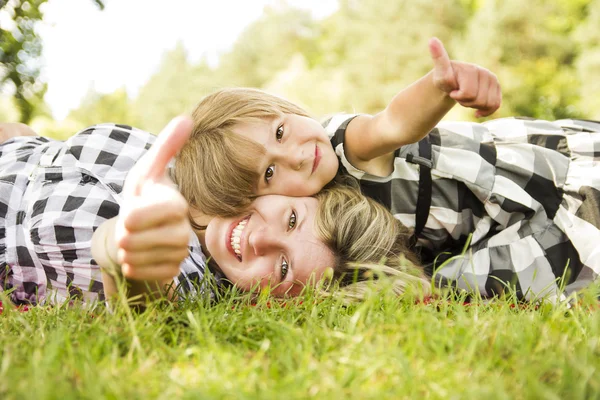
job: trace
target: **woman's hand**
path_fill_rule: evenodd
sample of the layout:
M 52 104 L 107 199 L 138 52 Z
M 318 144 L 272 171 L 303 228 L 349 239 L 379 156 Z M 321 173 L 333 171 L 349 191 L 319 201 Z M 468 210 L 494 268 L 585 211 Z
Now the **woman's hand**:
M 114 246 L 109 246 L 114 252 L 110 255 L 120 264 L 123 277 L 133 280 L 153 281 L 166 284 L 179 274 L 179 266 L 188 254 L 188 244 L 192 231 L 188 218 L 188 204 L 167 175 L 168 164 L 173 157 L 185 144 L 191 132 L 192 122 L 189 118 L 179 117 L 170 122 L 158 137 L 154 144 L 129 173 L 123 190 L 124 202 L 121 207 L 114 229 Z
M 477 109 L 476 117 L 483 117 L 491 115 L 500 107 L 502 99 L 501 88 L 496 75 L 486 69 L 474 64 L 451 60 L 440 40 L 432 37 L 429 42 L 429 50 L 434 63 L 433 78 L 434 85 L 440 90 L 446 93 L 462 106 Z

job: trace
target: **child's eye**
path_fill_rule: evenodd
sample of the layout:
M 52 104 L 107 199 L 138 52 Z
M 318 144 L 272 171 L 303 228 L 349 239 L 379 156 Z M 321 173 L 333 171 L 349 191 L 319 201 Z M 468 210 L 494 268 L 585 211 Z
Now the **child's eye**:
M 279 142 L 281 142 L 282 139 L 284 134 L 284 130 L 283 125 L 279 125 L 276 131 L 276 140 Z
M 284 258 L 282 261 L 280 271 L 281 269 L 281 280 L 283 281 L 287 275 L 289 270 L 289 266 L 287 261 Z
M 294 212 L 293 210 L 290 216 L 288 226 L 289 230 L 293 229 L 295 227 L 296 223 L 296 218 L 297 218 L 295 210 Z
M 264 178 L 267 183 L 268 183 L 273 176 L 275 171 L 275 167 L 274 165 L 270 165 L 266 170 L 265 173 Z

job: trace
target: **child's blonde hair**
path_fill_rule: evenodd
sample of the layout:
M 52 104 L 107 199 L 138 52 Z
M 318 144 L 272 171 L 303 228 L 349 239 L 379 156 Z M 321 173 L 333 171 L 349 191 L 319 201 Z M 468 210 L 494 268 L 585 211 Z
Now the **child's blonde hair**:
M 315 195 L 319 202 L 315 223 L 317 234 L 333 252 L 336 260 L 331 279 L 342 287 L 342 293 L 346 300 L 361 300 L 368 291 L 377 290 L 378 286 L 390 285 L 394 293 L 400 295 L 408 291 L 424 296 L 431 294 L 431 284 L 419 262 L 417 257 L 409 248 L 410 231 L 397 220 L 384 206 L 360 193 L 356 188 L 336 184 Z
M 262 145 L 234 132 L 233 127 L 238 124 L 279 117 L 286 113 L 309 116 L 307 112 L 300 107 L 284 99 L 257 89 L 243 88 L 231 88 L 220 90 L 207 96 L 198 104 L 193 113 L 194 126 L 191 138 L 175 159 L 174 178 L 182 194 L 191 206 L 208 215 L 234 216 L 244 212 L 255 197 L 256 186 L 260 177 L 259 164 L 266 151 Z

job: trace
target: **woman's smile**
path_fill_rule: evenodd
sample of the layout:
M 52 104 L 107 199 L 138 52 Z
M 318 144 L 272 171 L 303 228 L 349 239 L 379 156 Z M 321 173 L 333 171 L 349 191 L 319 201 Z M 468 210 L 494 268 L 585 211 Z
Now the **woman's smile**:
M 227 232 L 225 240 L 226 240 L 226 246 L 232 255 L 238 259 L 241 262 L 243 258 L 242 255 L 244 252 L 246 240 L 244 240 L 246 237 L 244 230 L 251 216 L 246 216 L 240 220 L 232 222 Z
M 252 290 L 258 283 L 262 289 L 269 285 L 278 285 L 272 294 L 281 295 L 299 292 L 310 279 L 320 279 L 325 269 L 335 265 L 335 260 L 331 251 L 318 236 L 314 223 L 318 205 L 317 199 L 308 197 L 303 198 L 268 195 L 260 197 L 254 200 L 250 214 L 242 217 L 228 218 L 214 217 L 209 223 L 204 236 L 206 246 L 211 256 L 228 279 L 244 290 Z

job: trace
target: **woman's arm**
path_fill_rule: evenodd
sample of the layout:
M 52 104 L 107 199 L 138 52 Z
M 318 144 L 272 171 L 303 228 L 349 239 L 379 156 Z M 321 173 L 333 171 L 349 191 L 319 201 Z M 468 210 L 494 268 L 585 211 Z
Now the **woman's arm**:
M 496 76 L 488 70 L 473 64 L 451 61 L 441 42 L 434 38 L 429 43 L 430 51 L 434 66 L 433 70 L 419 80 L 397 94 L 383 111 L 373 116 L 360 115 L 348 125 L 345 143 L 345 150 L 348 160 L 358 168 L 381 157 L 387 163 L 395 150 L 406 144 L 417 142 L 429 132 L 457 102 L 464 106 L 477 109 L 476 117 L 487 116 L 497 110 L 501 102 L 501 90 Z
M 36 132 L 34 131 L 28 126 L 22 123 L 0 123 L 0 143 L 12 138 L 20 136 L 38 136 Z
M 189 254 L 188 245 L 192 231 L 188 218 L 188 206 L 186 201 L 166 175 L 169 162 L 172 158 L 186 142 L 191 132 L 192 122 L 187 118 L 179 118 L 172 121 L 158 137 L 154 144 L 129 173 L 122 193 L 123 199 L 118 216 L 102 223 L 95 231 L 92 240 L 92 255 L 102 269 L 105 293 L 108 298 L 123 295 L 129 297 L 143 295 L 138 304 L 143 304 L 146 300 L 160 297 L 166 294 L 168 298 L 173 299 L 176 294 L 168 290 L 174 278 L 180 271 L 180 264 Z M 118 285 L 122 278 L 126 283 L 126 293 L 122 293 Z
M 166 297 L 171 300 L 175 299 L 177 294 L 172 290 L 168 290 L 172 287 L 173 280 L 168 278 L 160 280 L 134 280 L 125 278 L 122 273 L 121 269 L 121 265 L 116 262 L 117 258 L 118 249 L 115 243 L 114 234 L 118 216 L 102 223 L 93 234 L 91 251 L 93 257 L 100 267 L 102 272 L 102 277 L 105 295 L 107 299 L 114 299 L 119 295 L 118 284 L 121 282 L 125 282 L 127 298 L 139 298 L 142 303 L 148 300 L 152 300 Z M 137 300 L 132 303 L 139 303 Z

